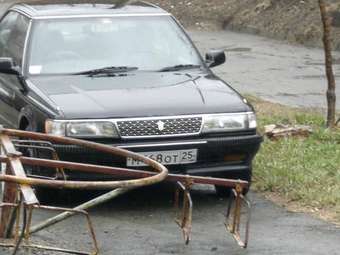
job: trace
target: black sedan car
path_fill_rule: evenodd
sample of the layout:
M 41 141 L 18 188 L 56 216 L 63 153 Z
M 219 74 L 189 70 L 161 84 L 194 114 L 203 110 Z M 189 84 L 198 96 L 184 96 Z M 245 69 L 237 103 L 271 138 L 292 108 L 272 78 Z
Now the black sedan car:
M 251 105 L 231 87 L 212 73 L 210 68 L 225 63 L 224 51 L 210 51 L 203 59 L 182 27 L 172 15 L 153 5 L 142 2 L 125 4 L 14 4 L 0 20 L 0 122 L 7 127 L 85 139 L 129 149 L 155 159 L 168 167 L 170 172 L 207 176 L 242 179 L 251 181 L 252 161 L 262 141 L 256 130 L 257 125 L 254 111 Z M 53 145 L 61 159 L 134 168 L 145 168 L 142 162 L 93 153 L 73 146 Z M 97 176 L 74 176 L 69 172 L 69 179 L 100 178 Z M 227 192 L 218 187 L 217 192 Z

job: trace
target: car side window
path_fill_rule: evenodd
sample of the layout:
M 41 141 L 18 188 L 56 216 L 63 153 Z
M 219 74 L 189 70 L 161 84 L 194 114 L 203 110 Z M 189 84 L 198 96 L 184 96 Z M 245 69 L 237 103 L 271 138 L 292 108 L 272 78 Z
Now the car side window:
M 26 37 L 29 24 L 29 19 L 22 15 L 18 13 L 14 12 L 9 12 L 2 20 L 0 24 L 0 57 L 12 57 L 16 65 L 22 66 L 23 56 Z
M 9 36 L 11 31 L 11 28 L 14 27 L 16 19 L 17 19 L 17 13 L 10 12 L 12 13 L 9 13 L 1 20 L 0 25 L 0 57 L 5 57 L 5 50 L 6 46 L 8 43 Z

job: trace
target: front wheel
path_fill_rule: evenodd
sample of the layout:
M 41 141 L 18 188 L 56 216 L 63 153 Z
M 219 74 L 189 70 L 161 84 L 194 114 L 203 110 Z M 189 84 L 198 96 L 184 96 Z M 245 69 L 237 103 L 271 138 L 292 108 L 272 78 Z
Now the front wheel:
M 246 172 L 238 173 L 227 174 L 219 177 L 220 178 L 232 179 L 237 180 L 241 180 L 248 181 L 250 185 L 251 183 L 252 175 L 252 171 L 251 169 L 249 170 L 244 171 Z M 215 185 L 216 194 L 218 197 L 222 197 L 225 198 L 230 196 L 231 194 L 231 188 L 220 186 Z M 243 195 L 245 195 L 249 192 L 249 188 L 247 188 L 243 190 Z

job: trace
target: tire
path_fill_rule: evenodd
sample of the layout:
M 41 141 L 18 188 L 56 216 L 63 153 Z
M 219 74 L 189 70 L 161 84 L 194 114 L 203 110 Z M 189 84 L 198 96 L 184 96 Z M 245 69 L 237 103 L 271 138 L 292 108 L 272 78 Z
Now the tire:
M 250 168 L 251 169 L 241 173 L 233 173 L 228 175 L 220 176 L 218 177 L 221 178 L 240 180 L 248 181 L 251 186 L 252 173 L 252 169 Z M 215 185 L 215 187 L 216 195 L 219 197 L 226 198 L 230 197 L 231 193 L 231 188 L 220 186 Z M 249 188 L 243 190 L 243 195 L 245 195 L 249 192 Z
M 231 189 L 226 187 L 220 186 L 215 185 L 215 189 L 216 193 L 217 196 L 222 198 L 226 198 L 230 197 L 231 193 Z

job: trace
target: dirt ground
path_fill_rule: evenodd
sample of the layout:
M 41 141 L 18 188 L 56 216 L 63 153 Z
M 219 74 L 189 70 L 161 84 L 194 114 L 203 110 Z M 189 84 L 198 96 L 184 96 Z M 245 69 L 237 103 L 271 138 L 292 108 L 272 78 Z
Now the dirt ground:
M 321 46 L 322 31 L 318 1 L 314 0 L 246 0 L 211 0 L 207 1 L 197 0 L 151 0 L 175 15 L 186 27 L 202 29 L 227 29 L 231 30 L 257 34 L 277 39 L 287 40 L 292 43 L 298 43 L 310 46 Z M 333 30 L 333 40 L 335 49 L 340 49 L 340 0 L 327 0 L 329 8 L 329 12 L 332 18 Z

